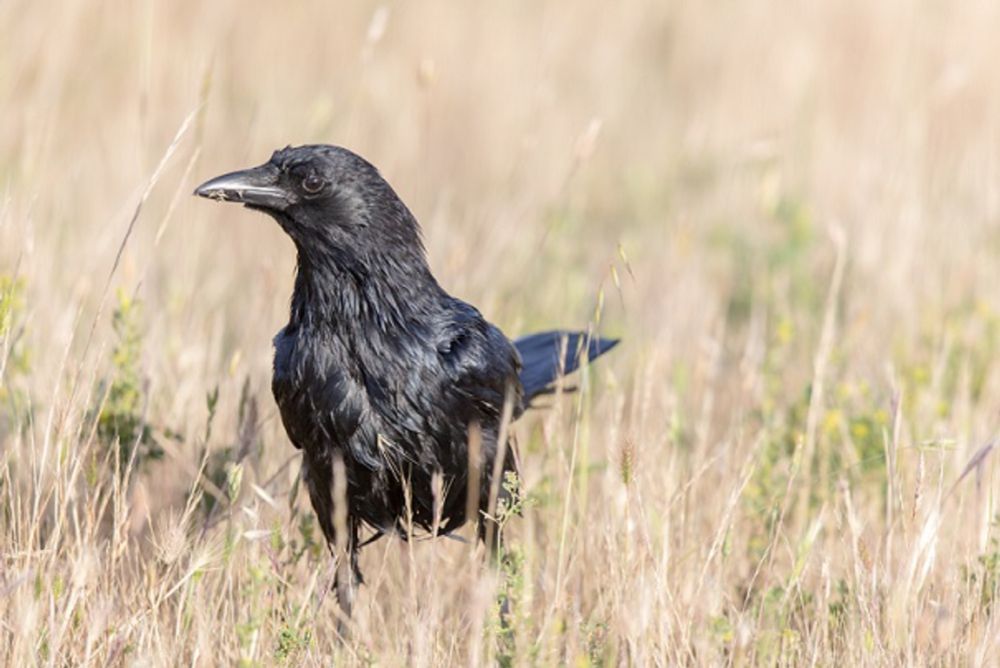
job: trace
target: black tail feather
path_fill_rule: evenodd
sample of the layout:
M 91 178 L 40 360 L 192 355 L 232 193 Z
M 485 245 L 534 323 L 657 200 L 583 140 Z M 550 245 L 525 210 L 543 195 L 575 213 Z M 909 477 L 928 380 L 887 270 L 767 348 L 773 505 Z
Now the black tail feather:
M 552 385 L 557 379 L 578 369 L 584 360 L 593 360 L 617 345 L 620 340 L 592 337 L 584 332 L 576 332 L 555 330 L 528 335 L 515 340 L 514 344 L 523 361 L 520 377 L 524 391 L 524 403 L 529 405 L 532 398 L 543 394 L 550 393 Z

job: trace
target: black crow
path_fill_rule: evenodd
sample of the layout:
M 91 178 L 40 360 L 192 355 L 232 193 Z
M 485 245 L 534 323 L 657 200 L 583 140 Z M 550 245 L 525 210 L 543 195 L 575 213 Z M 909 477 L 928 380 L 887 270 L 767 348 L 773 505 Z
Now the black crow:
M 516 419 L 537 395 L 550 391 L 557 378 L 609 350 L 618 342 L 577 332 L 549 331 L 511 341 L 473 307 L 442 290 L 428 267 L 417 221 L 376 168 L 352 152 L 336 146 L 314 145 L 279 150 L 264 165 L 214 178 L 195 189 L 197 196 L 240 203 L 271 215 L 292 239 L 298 254 L 289 323 L 275 336 L 272 390 L 290 441 L 303 452 L 302 476 L 328 545 L 346 550 L 336 587 L 342 608 L 349 614 L 355 586 L 362 579 L 356 562 L 363 525 L 375 531 L 371 540 L 390 532 L 407 538 L 412 528 L 445 534 L 459 528 L 478 509 L 480 537 L 486 539 L 492 502 L 508 493 L 493 474 L 516 472 L 515 453 L 500 440 L 504 418 Z M 470 489 L 469 471 L 479 472 Z

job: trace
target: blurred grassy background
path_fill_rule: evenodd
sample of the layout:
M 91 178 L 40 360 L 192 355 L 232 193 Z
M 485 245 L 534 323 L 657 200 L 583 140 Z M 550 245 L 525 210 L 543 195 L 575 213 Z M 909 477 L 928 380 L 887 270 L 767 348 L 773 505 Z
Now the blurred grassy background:
M 4 663 L 175 665 L 313 663 L 575 665 L 871 663 L 989 665 L 998 661 L 996 475 L 990 451 L 1000 404 L 1000 237 L 998 4 L 973 0 L 952 3 L 514 2 L 502 3 L 16 2 L 0 3 L 0 493 L 3 497 L 0 617 Z M 194 200 L 188 193 L 205 177 L 265 161 L 276 147 L 313 142 L 344 144 L 375 163 L 422 222 L 432 268 L 447 290 L 473 303 L 512 336 L 549 326 L 599 327 L 626 342 L 584 378 L 585 392 L 525 421 L 517 430 L 530 504 L 512 524 L 512 563 L 493 574 L 464 545 L 383 541 L 364 552 L 365 586 L 350 641 L 336 639 L 332 598 L 324 593 L 330 565 L 310 534 L 308 505 L 293 495 L 297 464 L 269 398 L 270 339 L 286 320 L 295 254 L 280 230 L 259 214 Z M 496 621 L 498 591 L 516 603 L 510 629 Z

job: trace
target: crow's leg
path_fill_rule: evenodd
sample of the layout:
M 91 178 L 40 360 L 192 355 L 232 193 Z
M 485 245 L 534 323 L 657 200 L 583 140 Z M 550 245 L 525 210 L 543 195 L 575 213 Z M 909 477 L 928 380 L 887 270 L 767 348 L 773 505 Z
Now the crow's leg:
M 343 492 L 335 499 L 335 480 L 334 467 L 322 459 L 315 460 L 307 456 L 303 463 L 303 477 L 322 532 L 331 555 L 337 562 L 332 589 L 346 618 L 351 616 L 356 590 L 362 580 L 358 565 L 359 542 L 358 537 L 360 526 L 358 520 L 349 514 Z M 344 633 L 347 628 L 338 621 L 338 630 Z M 338 509 L 334 503 L 345 504 Z
M 353 604 L 358 586 L 364 582 L 358 565 L 359 543 L 359 523 L 353 518 L 348 518 L 348 525 L 347 538 L 344 552 L 335 556 L 339 559 L 335 576 L 334 587 L 339 605 L 344 614 L 348 618 L 352 616 Z
M 502 530 L 499 524 L 495 520 L 481 512 L 477 528 L 477 534 L 479 539 L 483 544 L 487 551 L 489 561 L 493 565 L 499 565 L 499 560 L 502 553 Z
M 491 566 L 497 570 L 501 578 L 505 578 L 502 572 L 504 555 L 503 550 L 502 529 L 497 522 L 481 513 L 478 525 L 478 536 L 488 551 L 487 558 Z M 510 630 L 511 603 L 506 591 L 506 584 L 502 582 L 499 603 L 499 619 L 502 630 Z
M 520 513 L 520 483 L 517 476 L 518 469 L 513 443 L 501 443 L 501 449 L 490 457 L 490 465 L 483 478 L 480 501 L 479 537 L 486 547 L 491 566 L 496 570 L 502 581 L 499 602 L 499 619 L 501 627 L 504 631 L 511 631 L 511 602 L 509 594 L 509 571 L 503 536 L 503 526 L 510 517 L 511 513 Z M 512 474 L 514 485 L 508 476 Z
M 496 507 L 490 508 L 487 499 L 480 511 L 478 526 L 478 536 L 486 548 L 489 564 L 500 573 L 503 579 L 502 569 L 504 556 L 502 527 L 495 519 L 497 511 Z M 499 620 L 502 629 L 508 630 L 510 626 L 511 603 L 506 591 L 506 584 L 500 584 L 503 588 L 500 598 Z M 498 498 L 498 505 L 504 503 L 509 504 L 511 500 L 509 490 L 500 488 Z
M 493 565 L 499 565 L 503 547 L 502 532 L 502 524 L 506 519 L 514 505 L 516 491 L 506 484 L 508 474 L 517 472 L 513 449 L 507 446 L 502 454 L 503 460 L 499 459 L 499 453 L 488 454 L 488 463 L 483 473 L 480 487 L 478 535 L 486 548 Z

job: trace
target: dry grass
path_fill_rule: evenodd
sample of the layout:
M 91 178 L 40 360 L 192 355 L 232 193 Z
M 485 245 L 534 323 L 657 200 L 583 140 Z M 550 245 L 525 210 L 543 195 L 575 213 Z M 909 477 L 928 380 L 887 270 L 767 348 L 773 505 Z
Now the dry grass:
M 0 2 L 0 463 L 0 663 L 7 665 L 355 665 L 720 665 L 994 665 L 1000 661 L 998 475 L 992 451 L 1000 405 L 1000 79 L 996 75 L 1000 5 L 991 2 L 677 3 L 363 3 L 27 2 Z M 345 144 L 376 162 L 423 222 L 430 258 L 441 282 L 514 335 L 552 324 L 599 327 L 627 342 L 582 379 L 584 391 L 516 425 L 530 504 L 511 524 L 511 563 L 493 573 L 469 544 L 381 540 L 363 553 L 366 575 L 350 640 L 338 640 L 328 562 L 294 486 L 298 465 L 268 393 L 271 335 L 284 323 L 294 261 L 291 244 L 263 217 L 188 197 L 198 179 L 264 160 L 276 146 L 316 141 Z M 498 624 L 495 604 L 503 591 L 513 600 L 510 628 Z

